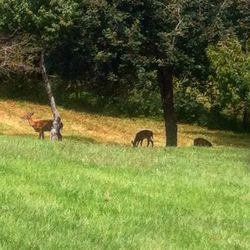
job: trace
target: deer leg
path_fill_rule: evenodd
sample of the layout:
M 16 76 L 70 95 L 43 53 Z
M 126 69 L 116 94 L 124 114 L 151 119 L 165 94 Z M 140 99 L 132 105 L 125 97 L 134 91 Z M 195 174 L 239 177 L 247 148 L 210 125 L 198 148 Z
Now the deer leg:
M 58 140 L 61 141 L 62 140 L 62 136 L 60 131 L 59 129 L 58 136 Z
M 147 139 L 147 147 L 148 147 L 150 143 L 150 139 Z
M 41 131 L 39 133 L 39 139 L 44 139 L 44 133 L 45 132 Z
M 144 139 L 140 140 L 140 144 L 142 148 L 142 146 L 143 140 Z

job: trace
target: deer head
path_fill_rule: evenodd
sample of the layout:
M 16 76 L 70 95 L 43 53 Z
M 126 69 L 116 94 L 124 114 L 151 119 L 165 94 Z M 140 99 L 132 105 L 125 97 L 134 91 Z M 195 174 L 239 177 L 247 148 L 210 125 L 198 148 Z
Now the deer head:
M 29 120 L 34 114 L 34 112 L 29 112 L 22 117 L 20 118 L 27 120 Z
M 135 146 L 136 148 L 136 142 L 135 141 L 131 141 L 131 142 L 134 148 Z

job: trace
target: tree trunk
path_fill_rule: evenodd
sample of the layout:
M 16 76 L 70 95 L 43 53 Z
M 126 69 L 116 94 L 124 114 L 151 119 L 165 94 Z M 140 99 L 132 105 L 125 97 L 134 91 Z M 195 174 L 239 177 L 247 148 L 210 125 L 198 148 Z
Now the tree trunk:
M 247 104 L 246 104 L 244 108 L 243 115 L 243 129 L 245 130 L 249 130 L 249 120 L 250 116 Z
M 53 141 L 58 140 L 62 140 L 62 136 L 60 131 L 62 127 L 62 123 L 61 120 L 60 115 L 56 107 L 55 99 L 54 98 L 49 80 L 46 70 L 45 64 L 44 61 L 44 51 L 41 52 L 40 65 L 41 71 L 45 88 L 48 95 L 49 100 L 50 104 L 54 119 L 53 124 L 51 131 L 51 140 Z
M 160 87 L 162 102 L 163 107 L 165 124 L 166 142 L 166 146 L 172 146 L 176 147 L 177 145 L 177 120 L 174 105 L 173 81 L 173 74 L 171 70 L 168 70 L 164 68 L 160 68 L 158 71 L 158 75 Z

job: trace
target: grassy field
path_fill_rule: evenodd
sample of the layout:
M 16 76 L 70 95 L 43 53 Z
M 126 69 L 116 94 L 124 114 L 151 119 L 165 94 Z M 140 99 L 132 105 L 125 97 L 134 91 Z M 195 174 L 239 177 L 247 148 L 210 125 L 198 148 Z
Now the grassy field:
M 59 107 L 64 124 L 63 142 L 51 143 L 48 139 L 44 141 L 37 140 L 37 135 L 27 123 L 20 118 L 27 112 L 35 111 L 35 118 L 51 118 L 51 113 L 48 106 L 13 100 L 0 100 L 0 249 L 150 249 L 250 249 L 250 135 L 222 131 L 210 130 L 201 127 L 184 124 L 179 124 L 179 148 L 171 149 L 163 149 L 164 141 L 163 122 L 146 119 L 134 119 L 110 117 L 78 112 Z M 153 129 L 155 136 L 155 148 L 131 148 L 130 142 L 137 131 L 146 128 Z M 201 136 L 210 140 L 216 147 L 207 149 L 189 147 L 196 136 Z
M 87 142 L 111 144 L 131 146 L 131 140 L 133 139 L 136 132 L 142 129 L 151 129 L 154 133 L 154 139 L 156 147 L 163 147 L 165 144 L 164 126 L 163 121 L 158 121 L 142 118 L 133 119 L 112 117 L 91 114 L 84 112 L 78 112 L 60 107 L 59 108 L 64 125 L 63 134 L 64 137 L 70 139 L 76 139 L 83 142 Z M 38 136 L 28 124 L 27 121 L 23 121 L 20 117 L 30 111 L 35 112 L 34 118 L 49 119 L 52 117 L 51 112 L 49 107 L 45 105 L 40 105 L 28 102 L 21 101 L 5 100 L 0 100 L 0 135 L 29 136 Z M 179 132 L 178 141 L 178 145 L 182 147 L 187 147 L 191 146 L 195 137 L 203 137 L 209 140 L 217 147 L 231 146 L 236 147 L 246 147 L 250 148 L 250 134 L 240 134 L 229 132 L 214 130 L 209 130 L 203 127 L 185 124 L 179 124 L 178 128 Z
M 154 149 L 150 148 L 134 149 L 116 145 L 102 145 L 67 139 L 60 143 L 52 143 L 31 138 L 0 136 L 0 249 L 228 249 L 250 249 L 250 186 L 249 149 L 221 148 L 204 149 L 198 148 Z

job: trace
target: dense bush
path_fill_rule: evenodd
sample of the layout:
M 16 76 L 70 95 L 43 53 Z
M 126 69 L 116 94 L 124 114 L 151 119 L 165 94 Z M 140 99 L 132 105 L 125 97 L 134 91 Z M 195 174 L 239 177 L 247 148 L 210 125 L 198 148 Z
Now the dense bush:
M 47 98 L 46 93 L 43 86 L 42 85 L 40 80 L 35 78 L 29 78 L 22 75 L 13 75 L 10 77 L 2 76 L 0 79 L 1 84 L 0 85 L 0 95 L 1 97 L 10 98 L 22 99 L 26 100 L 43 102 L 46 101 L 47 103 Z

